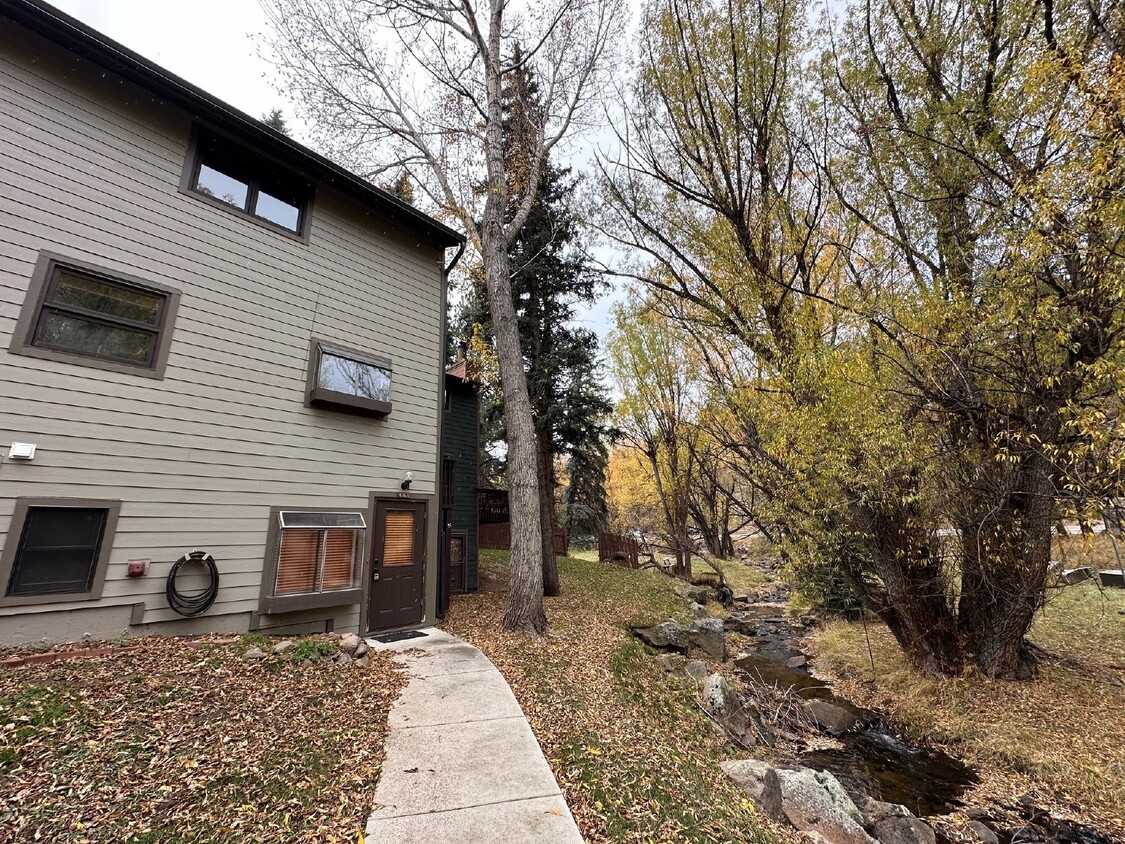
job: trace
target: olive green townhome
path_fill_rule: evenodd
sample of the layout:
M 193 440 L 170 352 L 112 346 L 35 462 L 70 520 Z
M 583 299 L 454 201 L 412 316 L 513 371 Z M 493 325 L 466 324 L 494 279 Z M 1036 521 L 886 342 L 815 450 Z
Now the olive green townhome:
M 446 276 L 464 245 L 462 235 L 38 0 L 0 0 L 0 645 L 154 634 L 394 630 L 433 622 L 439 576 L 438 502 Z

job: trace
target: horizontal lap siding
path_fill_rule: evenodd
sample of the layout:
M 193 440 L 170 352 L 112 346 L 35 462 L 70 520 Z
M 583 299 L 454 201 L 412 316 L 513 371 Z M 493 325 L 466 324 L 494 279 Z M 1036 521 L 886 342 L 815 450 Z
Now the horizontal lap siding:
M 366 509 L 369 490 L 394 490 L 405 471 L 413 471 L 415 493 L 434 493 L 441 291 L 440 252 L 386 219 L 322 188 L 315 197 L 310 242 L 305 245 L 178 191 L 191 125 L 190 115 L 156 103 L 154 97 L 74 58 L 5 21 L 0 27 L 0 443 L 35 441 L 40 448 L 32 464 L 0 463 L 0 547 L 7 539 L 16 497 L 111 498 L 123 501 L 102 600 L 0 609 L 0 616 L 146 602 L 146 624 L 176 619 L 163 600 L 164 580 L 175 558 L 195 548 L 208 550 L 220 564 L 222 588 L 211 615 L 256 611 L 270 506 Z M 179 289 L 182 294 L 165 378 L 156 380 L 7 353 L 40 249 Z M 392 413 L 383 421 L 303 407 L 308 351 L 312 336 L 392 360 Z M 125 564 L 136 557 L 151 560 L 147 577 L 128 579 Z M 336 625 L 358 626 L 359 607 L 336 611 Z

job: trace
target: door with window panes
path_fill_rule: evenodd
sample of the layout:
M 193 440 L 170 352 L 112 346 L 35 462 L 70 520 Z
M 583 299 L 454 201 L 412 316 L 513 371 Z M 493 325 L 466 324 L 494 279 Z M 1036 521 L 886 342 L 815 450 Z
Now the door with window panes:
M 371 574 L 368 609 L 368 629 L 375 630 L 404 626 L 421 622 L 424 611 L 424 571 L 426 559 L 426 502 L 405 500 L 380 500 L 375 502 Z

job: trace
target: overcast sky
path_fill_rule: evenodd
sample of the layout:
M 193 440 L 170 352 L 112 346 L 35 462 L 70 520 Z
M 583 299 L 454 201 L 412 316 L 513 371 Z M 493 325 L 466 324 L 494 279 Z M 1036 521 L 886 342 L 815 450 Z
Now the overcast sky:
M 257 0 L 192 0 L 186 3 L 167 0 L 50 0 L 55 6 L 217 97 L 256 117 L 278 106 L 290 116 L 293 108 L 275 90 L 267 78 L 270 72 L 269 64 L 258 57 L 259 36 L 266 28 L 265 16 Z
M 257 118 L 274 108 L 282 108 L 294 138 L 305 142 L 299 121 L 294 120 L 292 104 L 272 87 L 270 64 L 259 55 L 267 20 L 257 0 L 68 0 L 50 0 L 56 7 L 215 96 Z M 577 320 L 603 335 L 609 326 L 609 309 L 616 296 L 607 296 Z M 589 155 L 577 150 L 576 163 Z

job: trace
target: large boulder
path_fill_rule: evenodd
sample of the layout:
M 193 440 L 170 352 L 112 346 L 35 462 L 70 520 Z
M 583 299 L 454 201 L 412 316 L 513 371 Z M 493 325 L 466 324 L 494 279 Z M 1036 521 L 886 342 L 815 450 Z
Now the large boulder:
M 689 630 L 681 624 L 673 620 L 667 620 L 651 627 L 637 629 L 633 632 L 649 645 L 659 648 L 672 648 L 678 650 L 686 650 L 689 642 Z
M 798 831 L 819 833 L 832 844 L 870 844 L 874 841 L 862 827 L 863 817 L 834 776 L 827 772 L 818 772 L 808 769 L 795 771 L 777 770 L 782 797 L 782 809 L 786 818 Z
M 754 734 L 750 729 L 750 714 L 737 692 L 722 675 L 715 673 L 707 677 L 703 686 L 704 709 L 720 724 L 730 737 L 745 745 L 749 745 L 755 742 Z
M 776 770 L 767 763 L 754 759 L 722 761 L 719 765 L 724 772 L 754 803 L 766 816 L 775 821 L 783 821 L 783 817 L 780 783 Z
M 935 844 L 936 838 L 934 831 L 925 823 L 916 817 L 892 817 L 882 820 L 875 824 L 874 832 L 880 844 Z
M 806 702 L 806 709 L 820 729 L 833 736 L 838 737 L 856 728 L 860 723 L 860 718 L 852 712 L 839 706 L 823 700 L 814 699 Z
M 693 621 L 688 633 L 689 641 L 691 645 L 699 648 L 715 659 L 722 661 L 726 657 L 725 642 L 725 634 L 723 620 L 718 618 L 700 618 Z

